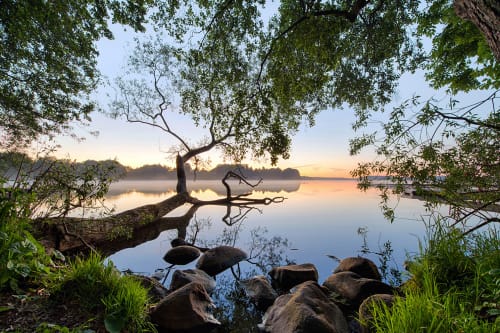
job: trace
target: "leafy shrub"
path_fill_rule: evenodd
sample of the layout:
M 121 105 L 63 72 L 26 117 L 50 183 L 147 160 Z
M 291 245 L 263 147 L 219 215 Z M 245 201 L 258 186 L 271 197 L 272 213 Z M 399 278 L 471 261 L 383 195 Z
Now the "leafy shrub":
M 415 257 L 408 268 L 413 278 L 406 283 L 404 289 L 405 297 L 397 300 L 390 309 L 383 304 L 375 304 L 373 310 L 373 324 L 376 332 L 481 332 L 500 332 L 500 304 L 498 300 L 500 296 L 500 232 L 493 227 L 481 233 L 469 234 L 465 236 L 458 229 L 445 227 L 437 222 L 429 232 L 426 247 L 421 246 L 420 254 Z
M 19 291 L 20 285 L 38 279 L 41 275 L 49 273 L 51 261 L 44 248 L 29 232 L 29 208 L 30 196 L 20 190 L 3 188 L 0 182 L 0 291 L 9 288 L 14 291 Z

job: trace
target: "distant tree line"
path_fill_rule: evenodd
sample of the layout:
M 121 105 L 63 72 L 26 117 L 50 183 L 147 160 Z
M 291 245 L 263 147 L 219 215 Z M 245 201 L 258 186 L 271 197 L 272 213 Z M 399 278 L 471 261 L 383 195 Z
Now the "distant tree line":
M 277 168 L 269 168 L 271 169 L 261 168 L 256 169 L 246 165 L 241 165 L 221 164 L 210 170 L 201 170 L 195 171 L 188 163 L 185 166 L 186 175 L 188 179 L 207 180 L 220 180 L 225 176 L 228 171 L 234 171 L 240 174 L 247 179 L 300 179 L 302 178 L 298 170 L 290 168 L 283 169 Z M 127 179 L 161 179 L 176 180 L 177 176 L 175 168 L 160 165 L 145 165 L 134 169 L 128 168 L 125 177 Z
M 107 174 L 111 181 L 115 181 L 120 179 L 139 180 L 177 180 L 176 168 L 156 164 L 152 165 L 146 165 L 136 168 L 127 167 L 114 160 L 94 161 L 96 160 L 87 160 L 83 162 L 76 162 L 68 160 L 58 160 L 48 157 L 32 158 L 23 153 L 13 152 L 0 152 L 0 176 L 11 181 L 20 175 L 27 176 L 33 179 L 46 172 L 56 163 L 71 166 L 74 171 L 78 174 L 82 174 L 91 167 L 99 174 L 99 170 L 106 170 Z M 195 171 L 190 164 L 185 164 L 186 175 L 188 179 L 207 180 L 221 180 L 229 170 L 241 174 L 244 178 L 251 179 L 303 179 L 298 170 L 290 168 L 283 169 L 277 168 L 253 168 L 247 165 L 241 165 L 221 164 L 210 170 L 199 170 Z
M 81 175 L 91 169 L 95 172 L 96 176 L 102 176 L 106 171 L 106 176 L 112 180 L 117 180 L 125 176 L 127 172 L 127 168 L 114 160 L 94 161 L 96 160 L 87 160 L 83 162 L 77 162 L 67 159 L 58 159 L 49 156 L 37 157 L 33 158 L 24 153 L 11 151 L 0 152 L 0 177 L 9 180 L 13 180 L 20 177 L 34 179 L 48 172 L 56 166 L 59 167 L 63 166 L 67 168 L 71 167 L 77 175 Z

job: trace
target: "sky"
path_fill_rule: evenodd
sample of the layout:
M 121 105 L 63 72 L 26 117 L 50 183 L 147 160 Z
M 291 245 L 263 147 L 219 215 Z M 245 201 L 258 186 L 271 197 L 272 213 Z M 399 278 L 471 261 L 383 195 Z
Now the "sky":
M 124 119 L 112 119 L 100 113 L 94 113 L 89 128 L 75 124 L 75 134 L 85 140 L 76 140 L 69 136 L 58 136 L 55 141 L 60 147 L 55 155 L 60 158 L 66 158 L 82 161 L 89 159 L 98 160 L 115 159 L 125 166 L 136 167 L 147 164 L 175 165 L 166 151 L 176 142 L 163 133 L 147 125 L 127 123 Z M 279 160 L 277 167 L 298 169 L 303 176 L 327 177 L 350 177 L 350 171 L 354 169 L 359 162 L 374 160 L 374 155 L 368 152 L 355 156 L 349 156 L 349 140 L 355 136 L 351 126 L 355 119 L 353 111 L 348 109 L 342 110 L 325 110 L 317 116 L 315 127 L 302 126 L 294 137 L 290 157 L 286 160 Z M 134 34 L 121 28 L 114 29 L 115 40 L 103 40 L 98 43 L 99 52 L 98 67 L 111 82 L 118 74 L 123 73 L 127 55 L 132 46 Z M 446 98 L 445 92 L 432 90 L 424 80 L 423 75 L 421 73 L 414 75 L 404 75 L 392 102 L 397 104 L 417 93 L 424 97 L 442 99 Z M 199 135 L 200 130 L 186 124 L 185 120 L 180 119 L 174 125 L 187 137 Z M 109 88 L 103 88 L 96 96 L 102 108 L 107 109 L 109 100 L 103 91 L 109 91 Z M 217 152 L 210 152 L 211 167 L 225 162 Z M 242 161 L 255 167 L 271 167 L 269 161 L 246 160 Z M 90 131 L 98 131 L 98 136 L 91 135 Z

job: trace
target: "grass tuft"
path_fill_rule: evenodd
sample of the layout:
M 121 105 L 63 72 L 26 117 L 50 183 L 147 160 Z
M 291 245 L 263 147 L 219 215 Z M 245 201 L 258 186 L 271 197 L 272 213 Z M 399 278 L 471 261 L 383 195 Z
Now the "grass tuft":
M 403 287 L 404 297 L 397 299 L 390 309 L 384 304 L 374 303 L 372 309 L 373 319 L 371 323 L 374 332 L 394 333 L 417 332 L 500 332 L 500 273 L 500 233 L 495 227 L 483 232 L 464 236 L 459 230 L 438 224 L 429 232 L 426 246 L 421 246 L 420 254 L 413 259 L 409 268 L 412 278 Z
M 76 299 L 86 310 L 96 313 L 104 313 L 104 323 L 108 332 L 120 332 L 124 330 L 139 332 L 155 331 L 154 327 L 147 319 L 148 296 L 147 291 L 134 276 L 124 276 L 115 268 L 111 262 L 105 263 L 101 256 L 96 254 L 91 254 L 87 259 L 76 258 L 67 269 L 59 275 L 57 280 L 52 282 L 52 295 L 54 299 Z

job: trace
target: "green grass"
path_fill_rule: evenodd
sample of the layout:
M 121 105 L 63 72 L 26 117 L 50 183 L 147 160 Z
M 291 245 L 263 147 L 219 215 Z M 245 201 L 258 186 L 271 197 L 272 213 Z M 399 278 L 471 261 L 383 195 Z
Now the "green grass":
M 154 327 L 147 319 L 148 296 L 147 291 L 134 276 L 123 276 L 110 262 L 105 263 L 99 255 L 91 254 L 88 258 L 84 259 L 77 258 L 51 283 L 51 288 L 54 299 L 76 299 L 86 310 L 96 313 L 104 313 L 104 322 L 106 329 L 110 332 L 120 332 L 124 330 L 138 332 L 155 331 Z
M 413 277 L 403 286 L 404 298 L 397 299 L 391 308 L 381 304 L 373 304 L 373 318 L 372 323 L 375 332 L 393 333 L 418 332 L 486 332 L 500 332 L 500 269 L 500 232 L 493 228 L 480 233 L 463 236 L 458 229 L 450 228 L 437 224 L 429 232 L 426 246 L 421 246 L 420 254 L 414 257 L 409 269 Z

